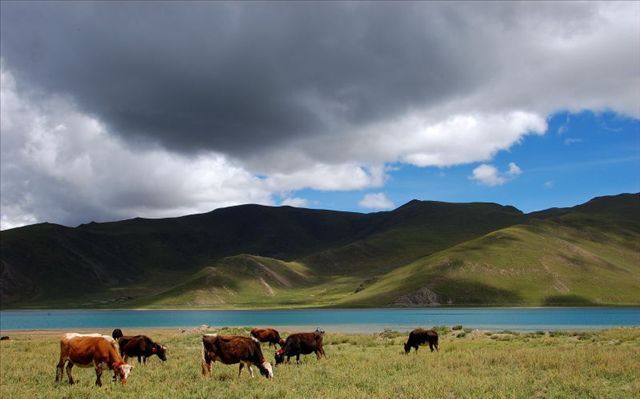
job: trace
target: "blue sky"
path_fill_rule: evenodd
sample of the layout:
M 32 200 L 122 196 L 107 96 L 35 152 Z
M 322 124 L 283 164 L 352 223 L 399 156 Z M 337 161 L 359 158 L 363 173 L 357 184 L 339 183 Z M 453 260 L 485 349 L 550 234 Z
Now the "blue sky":
M 506 205 L 512 205 L 525 212 L 529 212 L 554 207 L 564 207 L 577 205 L 597 196 L 640 192 L 640 120 L 609 112 L 599 113 L 586 111 L 578 113 L 560 112 L 548 118 L 548 131 L 543 135 L 527 135 L 509 149 L 500 151 L 489 161 L 448 167 L 418 167 L 410 165 L 395 164 L 383 188 L 346 192 L 325 192 L 314 190 L 301 190 L 294 195 L 309 199 L 309 206 L 315 208 L 366 212 L 371 211 L 357 204 L 366 193 L 383 193 L 397 207 L 413 199 L 453 202 L 493 202 Z M 473 169 L 483 163 L 495 165 L 501 171 L 507 170 L 510 162 L 517 163 L 522 173 L 500 185 L 488 186 L 471 179 Z

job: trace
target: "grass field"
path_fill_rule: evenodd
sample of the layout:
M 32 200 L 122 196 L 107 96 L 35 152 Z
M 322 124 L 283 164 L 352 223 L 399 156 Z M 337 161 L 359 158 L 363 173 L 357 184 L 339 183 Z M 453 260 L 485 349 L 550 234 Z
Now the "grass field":
M 103 388 L 94 387 L 95 375 L 93 369 L 74 368 L 74 377 L 79 382 L 73 386 L 54 382 L 59 346 L 59 334 L 17 334 L 9 341 L 0 341 L 0 397 L 7 398 L 275 398 L 517 398 L 634 398 L 640 397 L 640 328 L 630 328 L 578 333 L 539 332 L 535 333 L 487 332 L 458 329 L 440 328 L 440 352 L 431 353 L 424 347 L 417 354 L 403 355 L 402 348 L 406 333 L 388 332 L 376 334 L 325 334 L 325 349 L 328 358 L 317 361 L 314 356 L 306 356 L 300 365 L 291 364 L 274 367 L 274 380 L 266 380 L 257 374 L 253 379 L 245 372 L 237 378 L 238 367 L 214 364 L 212 378 L 203 378 L 200 373 L 201 331 L 187 330 L 143 331 L 154 339 L 168 346 L 168 362 L 162 363 L 154 356 L 146 366 L 135 366 L 126 386 L 114 384 L 103 374 Z M 247 329 L 234 329 L 221 332 L 247 335 Z M 273 360 L 273 350 L 264 345 L 263 351 L 269 360 Z M 126 333 L 143 333 L 131 330 Z

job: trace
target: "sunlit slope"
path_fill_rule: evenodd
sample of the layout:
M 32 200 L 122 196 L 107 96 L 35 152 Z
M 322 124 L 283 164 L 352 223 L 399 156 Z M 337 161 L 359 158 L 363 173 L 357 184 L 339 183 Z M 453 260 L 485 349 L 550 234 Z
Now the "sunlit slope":
M 573 305 L 640 304 L 640 234 L 631 222 L 625 227 L 615 227 L 613 223 L 587 215 L 571 214 L 556 219 L 534 220 L 528 224 L 505 228 L 426 257 L 384 275 L 363 290 L 339 301 L 339 306 L 420 306 L 441 304 L 464 305 Z
M 504 227 L 524 222 L 528 219 L 522 212 L 513 207 L 489 203 L 475 203 L 455 204 L 442 202 L 414 200 L 391 212 L 380 212 L 367 236 L 343 246 L 338 246 L 315 253 L 302 259 L 305 264 L 322 274 L 335 275 L 348 275 L 361 278 L 371 277 L 398 267 L 425 256 Z

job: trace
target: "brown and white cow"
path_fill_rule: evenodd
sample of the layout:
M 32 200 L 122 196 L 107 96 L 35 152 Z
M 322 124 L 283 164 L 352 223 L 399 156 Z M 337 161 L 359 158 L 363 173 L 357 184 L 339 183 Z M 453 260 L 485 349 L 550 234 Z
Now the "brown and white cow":
M 124 361 L 127 362 L 129 357 L 137 357 L 139 363 L 143 362 L 145 365 L 148 358 L 156 354 L 162 361 L 166 361 L 166 353 L 167 347 L 163 345 L 156 343 L 148 337 L 144 335 L 137 335 L 135 336 L 122 336 L 117 340 L 120 348 L 120 354 L 124 357 Z
M 436 331 L 432 330 L 427 330 L 419 328 L 410 332 L 408 339 L 404 346 L 405 353 L 410 353 L 411 348 L 415 348 L 416 353 L 417 353 L 419 346 L 423 344 L 428 343 L 432 353 L 434 350 L 438 351 L 438 335 Z
M 60 356 L 56 371 L 56 382 L 61 380 L 63 376 L 63 369 L 66 362 L 66 367 L 69 384 L 75 384 L 71 372 L 74 365 L 81 367 L 94 367 L 96 374 L 96 385 L 101 386 L 101 377 L 103 370 L 109 369 L 114 371 L 114 377 L 121 380 L 122 384 L 125 384 L 133 366 L 126 364 L 120 355 L 118 345 L 113 338 L 105 335 L 97 334 L 86 334 L 68 333 L 62 336 L 60 343 Z
M 273 370 L 271 364 L 266 361 L 261 350 L 260 344 L 256 339 L 242 336 L 224 336 L 216 334 L 205 334 L 202 340 L 203 347 L 202 352 L 202 372 L 205 376 L 211 374 L 211 366 L 212 362 L 219 361 L 225 364 L 234 364 L 239 363 L 239 377 L 244 365 L 248 367 L 251 376 L 253 377 L 253 371 L 251 367 L 253 364 L 259 369 L 261 374 L 267 378 L 273 378 Z
M 250 331 L 250 335 L 255 338 L 262 343 L 267 342 L 269 343 L 269 346 L 275 346 L 277 343 L 281 348 L 284 344 L 284 340 L 280 336 L 279 332 L 272 328 L 254 328 Z
M 307 355 L 305 354 L 315 353 L 318 359 L 325 355 L 323 348 L 323 339 L 324 331 L 316 330 L 315 332 L 305 333 L 297 333 L 289 335 L 285 341 L 284 346 L 276 352 L 275 357 L 276 364 L 279 364 L 285 361 L 289 362 L 291 356 L 296 356 L 296 362 L 299 363 L 301 354 Z

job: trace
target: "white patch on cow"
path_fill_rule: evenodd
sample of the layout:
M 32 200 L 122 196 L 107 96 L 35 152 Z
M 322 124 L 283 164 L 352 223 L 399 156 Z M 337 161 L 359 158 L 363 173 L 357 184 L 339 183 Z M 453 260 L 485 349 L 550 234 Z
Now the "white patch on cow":
M 124 364 L 119 366 L 121 368 L 123 376 L 124 376 L 123 379 L 126 380 L 127 380 L 131 371 L 133 367 L 133 366 L 128 364 Z
M 215 337 L 219 336 L 218 335 L 217 333 L 212 333 L 214 334 L 204 334 L 204 336 Z
M 252 336 L 251 335 L 251 339 L 255 342 L 259 344 L 260 344 L 260 341 L 254 337 Z
M 116 341 L 110 336 L 97 333 L 84 334 L 76 333 L 67 333 L 63 335 L 63 339 L 68 341 L 74 338 L 81 337 L 101 337 L 111 342 L 115 343 Z
M 265 361 L 262 365 L 267 371 L 268 373 L 268 378 L 273 378 L 273 371 L 272 367 L 270 363 Z

